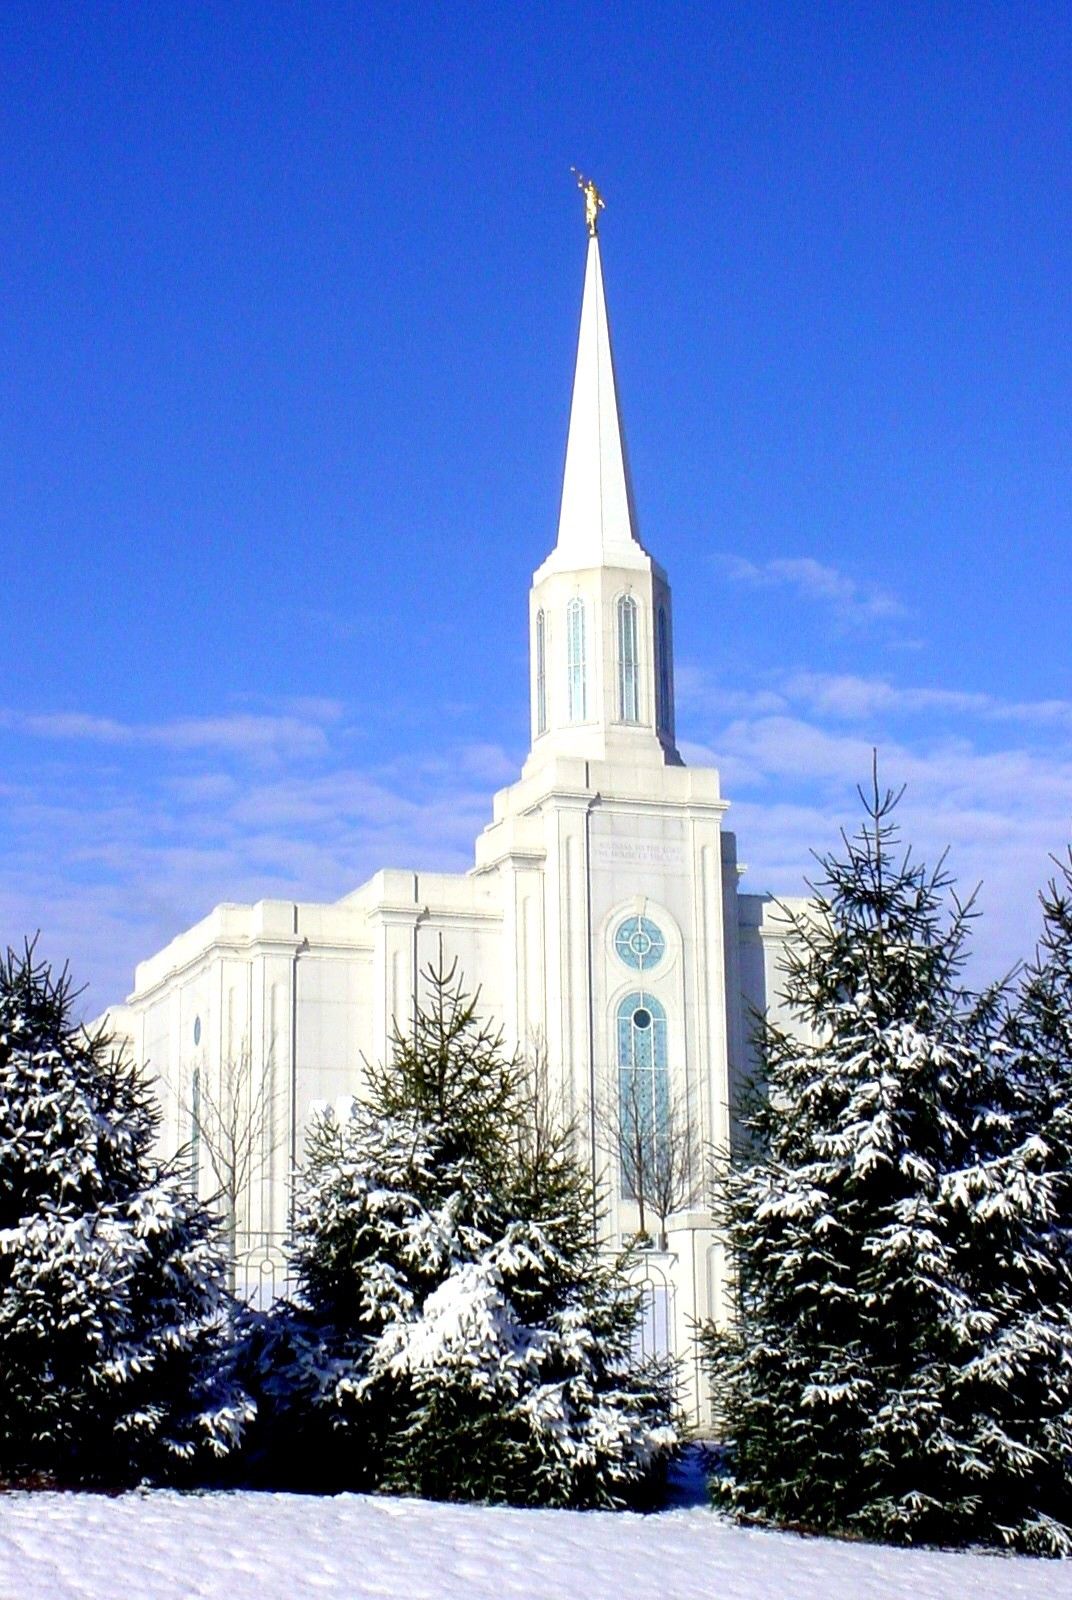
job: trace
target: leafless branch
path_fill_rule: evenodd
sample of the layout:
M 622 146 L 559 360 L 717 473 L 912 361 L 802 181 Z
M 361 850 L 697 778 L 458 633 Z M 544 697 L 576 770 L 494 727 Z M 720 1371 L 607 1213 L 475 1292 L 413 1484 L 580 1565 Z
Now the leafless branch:
M 199 1069 L 186 1085 L 180 1099 L 198 1153 L 206 1162 L 216 1186 L 210 1198 L 221 1214 L 230 1257 L 235 1255 L 239 1214 L 248 1203 L 249 1192 L 270 1159 L 275 1109 L 280 1096 L 273 1086 L 274 1050 L 270 1050 L 263 1063 L 255 1063 L 248 1041 L 244 1040 L 237 1054 L 223 1058 L 218 1069 Z
M 692 1204 L 700 1187 L 699 1148 L 686 1095 L 672 1095 L 662 1104 L 653 1103 L 651 1084 L 642 1074 L 632 1070 L 620 1076 L 613 1101 L 597 1107 L 595 1121 L 599 1142 L 620 1173 L 623 1194 L 638 1204 L 639 1233 L 646 1236 L 648 1212 L 659 1222 L 659 1242 L 665 1247 L 666 1217 Z

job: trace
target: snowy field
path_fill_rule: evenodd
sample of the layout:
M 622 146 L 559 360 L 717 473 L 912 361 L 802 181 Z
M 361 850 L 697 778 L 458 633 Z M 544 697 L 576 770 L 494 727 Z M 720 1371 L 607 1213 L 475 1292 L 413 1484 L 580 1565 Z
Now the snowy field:
M 282 1494 L 228 1493 L 189 1495 L 160 1491 L 119 1496 L 44 1493 L 0 1495 L 0 1600 L 306 1600 L 349 1600 L 367 1595 L 402 1600 L 499 1600 L 516 1595 L 538 1600 L 877 1600 L 1044 1600 L 1072 1595 L 1072 1563 L 928 1551 L 902 1551 L 735 1528 L 698 1505 L 650 1516 L 482 1508 L 350 1495 L 317 1498 Z

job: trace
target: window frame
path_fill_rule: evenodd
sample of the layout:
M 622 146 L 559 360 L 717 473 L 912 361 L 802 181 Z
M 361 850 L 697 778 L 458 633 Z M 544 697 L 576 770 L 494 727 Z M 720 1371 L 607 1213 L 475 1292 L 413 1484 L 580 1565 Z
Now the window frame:
M 619 596 L 616 603 L 617 664 L 618 668 L 618 721 L 629 724 L 640 723 L 639 623 L 639 610 L 635 596 L 626 593 Z
M 569 723 L 581 723 L 587 720 L 588 708 L 587 663 L 587 607 L 583 597 L 575 595 L 567 602 L 566 611 L 567 649 L 566 655 L 567 675 L 567 712 Z
M 639 1102 L 645 1121 L 645 1133 L 651 1137 L 653 1152 L 657 1152 L 660 1138 L 665 1138 L 670 1114 L 670 1080 L 667 1020 L 665 1009 L 659 1000 L 642 988 L 626 994 L 615 1006 L 615 1056 L 617 1064 L 617 1110 L 619 1127 L 624 1130 L 627 1112 Z M 625 1150 L 626 1137 L 623 1130 L 620 1163 L 621 1196 L 628 1200 L 635 1200 L 635 1174 L 630 1172 Z M 648 1012 L 650 1021 L 646 1028 L 637 1027 L 634 1019 L 642 1011 Z M 632 1093 L 637 1073 L 640 1077 L 638 1096 Z M 638 1060 L 638 1049 L 645 1058 Z
M 672 736 L 673 732 L 673 717 L 670 654 L 669 619 L 665 603 L 661 602 L 658 607 L 656 625 L 658 722 L 660 730 Z
M 535 690 L 536 694 L 536 736 L 538 737 L 547 731 L 546 657 L 546 613 L 542 607 L 537 610 L 535 622 L 536 676 Z

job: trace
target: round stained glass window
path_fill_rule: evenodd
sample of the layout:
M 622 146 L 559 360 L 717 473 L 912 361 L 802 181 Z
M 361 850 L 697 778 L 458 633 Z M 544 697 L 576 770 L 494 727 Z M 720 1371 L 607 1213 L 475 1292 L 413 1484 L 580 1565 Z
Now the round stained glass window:
M 649 970 L 656 966 L 665 953 L 665 939 L 656 924 L 643 916 L 628 918 L 618 926 L 614 940 L 615 950 L 622 961 L 628 966 L 636 970 Z

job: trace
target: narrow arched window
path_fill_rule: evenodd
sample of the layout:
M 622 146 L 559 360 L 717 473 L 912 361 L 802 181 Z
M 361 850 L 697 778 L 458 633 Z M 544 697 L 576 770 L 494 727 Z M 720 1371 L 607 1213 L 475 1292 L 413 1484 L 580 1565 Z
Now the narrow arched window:
M 673 719 L 671 693 L 671 678 L 669 625 L 665 606 L 660 605 L 657 620 L 657 659 L 658 719 L 659 729 L 670 735 L 673 731 Z
M 623 1193 L 628 1198 L 651 1202 L 657 1192 L 661 1168 L 665 1162 L 669 1106 L 669 1082 L 665 1012 L 658 1001 L 642 992 L 633 992 L 620 1002 L 617 1011 L 618 1108 L 619 1144 Z
M 544 610 L 537 611 L 535 628 L 536 670 L 536 735 L 542 734 L 546 731 L 547 723 L 546 684 L 546 622 Z
M 623 595 L 617 603 L 618 681 L 619 717 L 621 721 L 633 723 L 639 721 L 638 691 L 638 648 L 637 603 L 631 595 Z
M 566 614 L 567 629 L 568 709 L 568 717 L 571 722 L 584 721 L 587 715 L 586 640 L 585 604 L 582 599 L 575 597 L 568 602 Z

